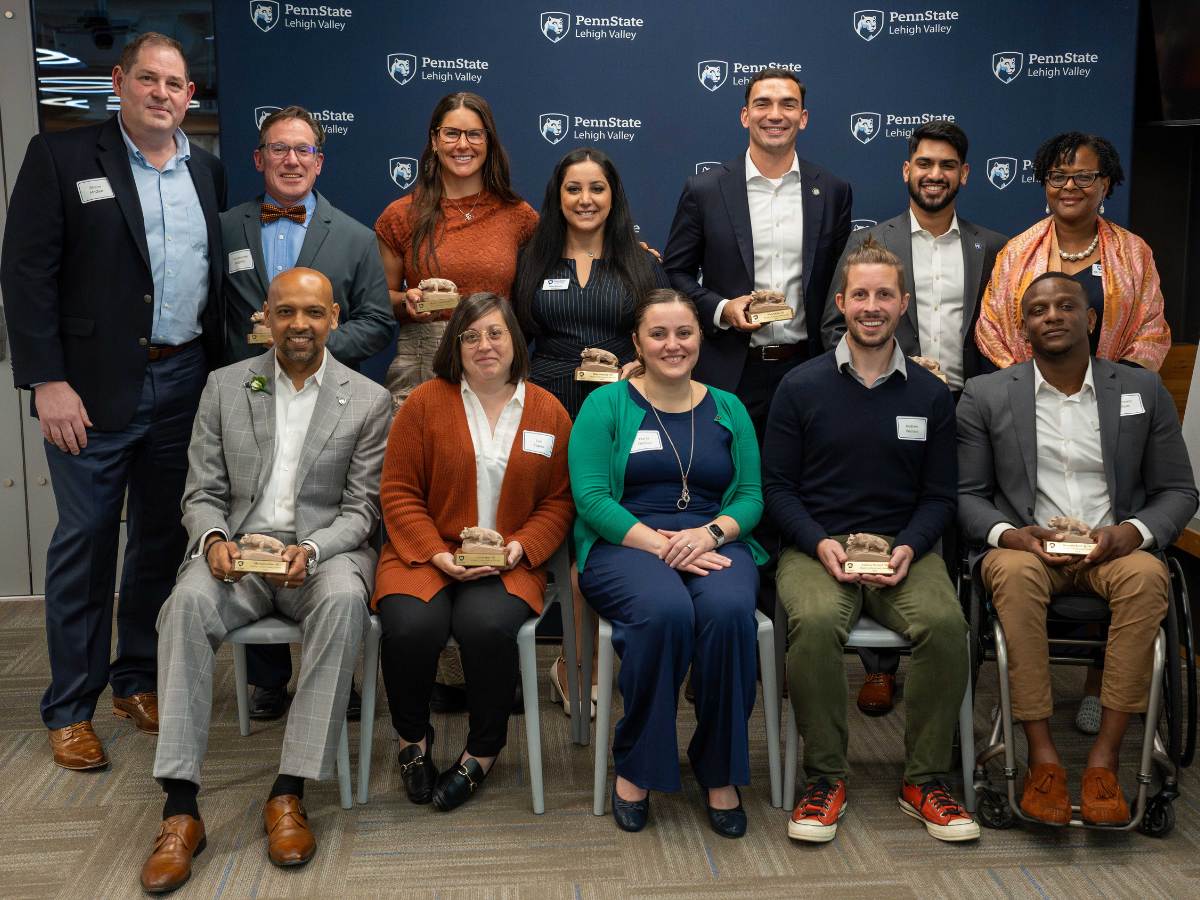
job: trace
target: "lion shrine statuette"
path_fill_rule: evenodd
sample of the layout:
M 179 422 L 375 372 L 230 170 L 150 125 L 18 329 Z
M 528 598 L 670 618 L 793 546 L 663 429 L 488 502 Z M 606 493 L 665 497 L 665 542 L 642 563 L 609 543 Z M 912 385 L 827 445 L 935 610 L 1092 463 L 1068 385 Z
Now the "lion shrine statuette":
M 417 312 L 426 312 L 437 311 L 454 308 L 458 304 L 460 299 L 455 283 L 447 279 L 439 278 L 429 278 L 421 281 L 418 286 L 423 298 L 415 304 Z
M 234 561 L 234 571 L 253 572 L 263 574 L 286 574 L 289 568 L 289 563 L 281 557 L 286 547 L 282 542 L 270 536 L 259 534 L 243 534 L 239 541 L 240 558 Z
M 247 334 L 248 344 L 260 344 L 272 340 L 272 335 L 270 330 L 265 323 L 266 317 L 265 311 L 259 311 L 251 315 L 252 333 Z
M 751 293 L 751 300 L 746 309 L 746 317 L 751 324 L 762 324 L 794 318 L 794 311 L 787 305 L 785 295 L 779 291 L 771 290 L 756 290 Z
M 848 574 L 870 574 L 891 575 L 895 570 L 890 566 L 891 551 L 885 538 L 866 533 L 850 534 L 845 547 L 847 559 L 843 566 L 844 572 Z
M 1065 540 L 1061 541 L 1044 540 L 1044 547 L 1047 554 L 1087 556 L 1095 547 L 1096 543 L 1090 536 L 1091 528 L 1086 522 L 1072 517 L 1058 516 L 1050 518 L 1047 526 L 1050 530 L 1063 533 Z
M 581 353 L 583 362 L 575 371 L 575 380 L 585 382 L 606 382 L 610 383 L 619 380 L 619 360 L 612 352 L 597 348 L 586 348 Z
M 909 358 L 939 378 L 944 383 L 948 384 L 947 376 L 942 372 L 939 362 L 930 358 L 918 356 L 914 356 Z
M 503 567 L 506 563 L 503 538 L 497 531 L 477 526 L 471 526 L 463 529 L 459 536 L 463 543 L 460 549 L 455 555 L 455 564 L 467 567 L 488 566 Z

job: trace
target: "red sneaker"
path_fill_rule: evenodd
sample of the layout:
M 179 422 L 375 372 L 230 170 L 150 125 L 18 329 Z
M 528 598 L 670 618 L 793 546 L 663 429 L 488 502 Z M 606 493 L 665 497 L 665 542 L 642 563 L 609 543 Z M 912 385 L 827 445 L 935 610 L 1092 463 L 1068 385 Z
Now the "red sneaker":
M 826 777 L 808 786 L 804 795 L 795 809 L 788 824 L 788 836 L 794 839 L 812 842 L 828 842 L 835 837 L 838 821 L 846 808 L 846 793 L 842 779 L 831 783 Z
M 935 778 L 922 785 L 909 785 L 906 781 L 902 785 L 902 794 L 899 800 L 900 808 L 909 815 L 922 820 L 931 835 L 942 841 L 964 841 L 979 838 L 979 826 L 952 796 L 941 779 Z

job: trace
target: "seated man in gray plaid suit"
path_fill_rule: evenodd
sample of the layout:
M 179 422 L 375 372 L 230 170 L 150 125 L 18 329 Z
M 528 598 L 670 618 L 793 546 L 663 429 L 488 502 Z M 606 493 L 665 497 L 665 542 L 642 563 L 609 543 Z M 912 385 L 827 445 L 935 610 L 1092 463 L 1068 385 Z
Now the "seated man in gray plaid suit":
M 215 653 L 228 632 L 276 611 L 303 624 L 304 637 L 298 686 L 285 732 L 280 770 L 263 810 L 270 862 L 280 866 L 305 864 L 316 849 L 302 803 L 304 778 L 331 779 L 353 673 L 367 624 L 377 558 L 366 542 L 379 523 L 379 486 L 392 405 L 387 390 L 337 362 L 324 348 L 340 312 L 324 274 L 296 267 L 273 279 L 268 293 L 268 322 L 276 345 L 269 352 L 211 373 L 201 399 L 189 449 L 190 469 L 182 506 L 192 554 L 179 571 L 177 583 L 158 618 L 160 729 L 154 773 L 167 794 L 162 827 L 141 875 L 147 892 L 171 891 L 189 878 L 193 857 L 205 848 L 205 833 L 196 800 L 210 724 Z M 240 574 L 233 569 L 240 552 L 233 538 L 251 531 L 281 540 L 290 569 L 283 575 Z

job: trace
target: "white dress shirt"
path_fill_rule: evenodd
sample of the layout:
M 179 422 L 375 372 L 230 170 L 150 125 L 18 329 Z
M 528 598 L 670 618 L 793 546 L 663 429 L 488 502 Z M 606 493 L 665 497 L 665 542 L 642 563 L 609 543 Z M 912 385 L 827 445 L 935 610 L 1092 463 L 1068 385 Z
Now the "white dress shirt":
M 464 379 L 461 383 L 461 393 L 474 451 L 476 465 L 478 526 L 496 530 L 498 504 L 505 472 L 515 438 L 520 424 L 525 396 L 525 382 L 520 380 L 512 397 L 503 408 L 493 431 L 480 400 Z
M 1037 440 L 1037 477 L 1035 507 L 1035 521 L 1044 528 L 1052 517 L 1064 516 L 1082 519 L 1093 528 L 1113 525 L 1113 513 L 1105 475 L 1096 392 L 1090 361 L 1081 390 L 1069 396 L 1059 391 L 1043 378 L 1035 361 L 1034 370 Z M 1126 519 L 1143 535 L 1142 550 L 1153 545 L 1153 536 L 1147 527 L 1136 518 Z M 988 544 L 998 548 L 1000 535 L 1014 525 L 1000 522 L 989 531 Z
M 753 162 L 748 149 L 746 156 L 746 189 L 751 221 L 754 253 L 754 290 L 779 290 L 795 313 L 795 318 L 766 324 L 751 334 L 751 347 L 797 343 L 807 339 L 802 289 L 803 214 L 803 195 L 797 158 L 794 153 L 790 169 L 780 179 L 769 179 L 762 175 Z M 720 317 L 727 299 L 717 305 L 713 324 L 724 330 L 732 327 Z
M 947 232 L 937 237 L 921 227 L 910 207 L 911 244 L 914 296 L 911 301 L 916 304 L 921 355 L 938 361 L 951 390 L 963 390 L 963 337 L 962 333 L 964 280 L 964 264 L 960 231 L 956 213 Z

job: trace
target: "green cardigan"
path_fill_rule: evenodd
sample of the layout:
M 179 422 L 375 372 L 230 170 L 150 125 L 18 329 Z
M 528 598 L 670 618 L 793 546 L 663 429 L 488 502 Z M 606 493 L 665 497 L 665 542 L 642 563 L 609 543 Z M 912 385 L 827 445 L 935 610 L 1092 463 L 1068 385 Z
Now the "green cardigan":
M 624 477 L 629 454 L 646 412 L 630 398 L 628 383 L 624 380 L 596 389 L 587 397 L 572 428 L 568 456 L 571 483 L 577 514 L 574 531 L 578 570 L 582 572 L 591 548 L 600 538 L 619 546 L 627 533 L 640 520 L 619 504 L 624 494 Z M 766 562 L 768 555 L 750 535 L 763 513 L 760 473 L 760 455 L 754 428 L 743 404 L 732 394 L 709 387 L 719 412 L 714 420 L 733 434 L 731 449 L 734 477 L 722 499 L 720 514 L 733 518 L 740 527 L 739 539 L 749 545 L 758 566 Z

